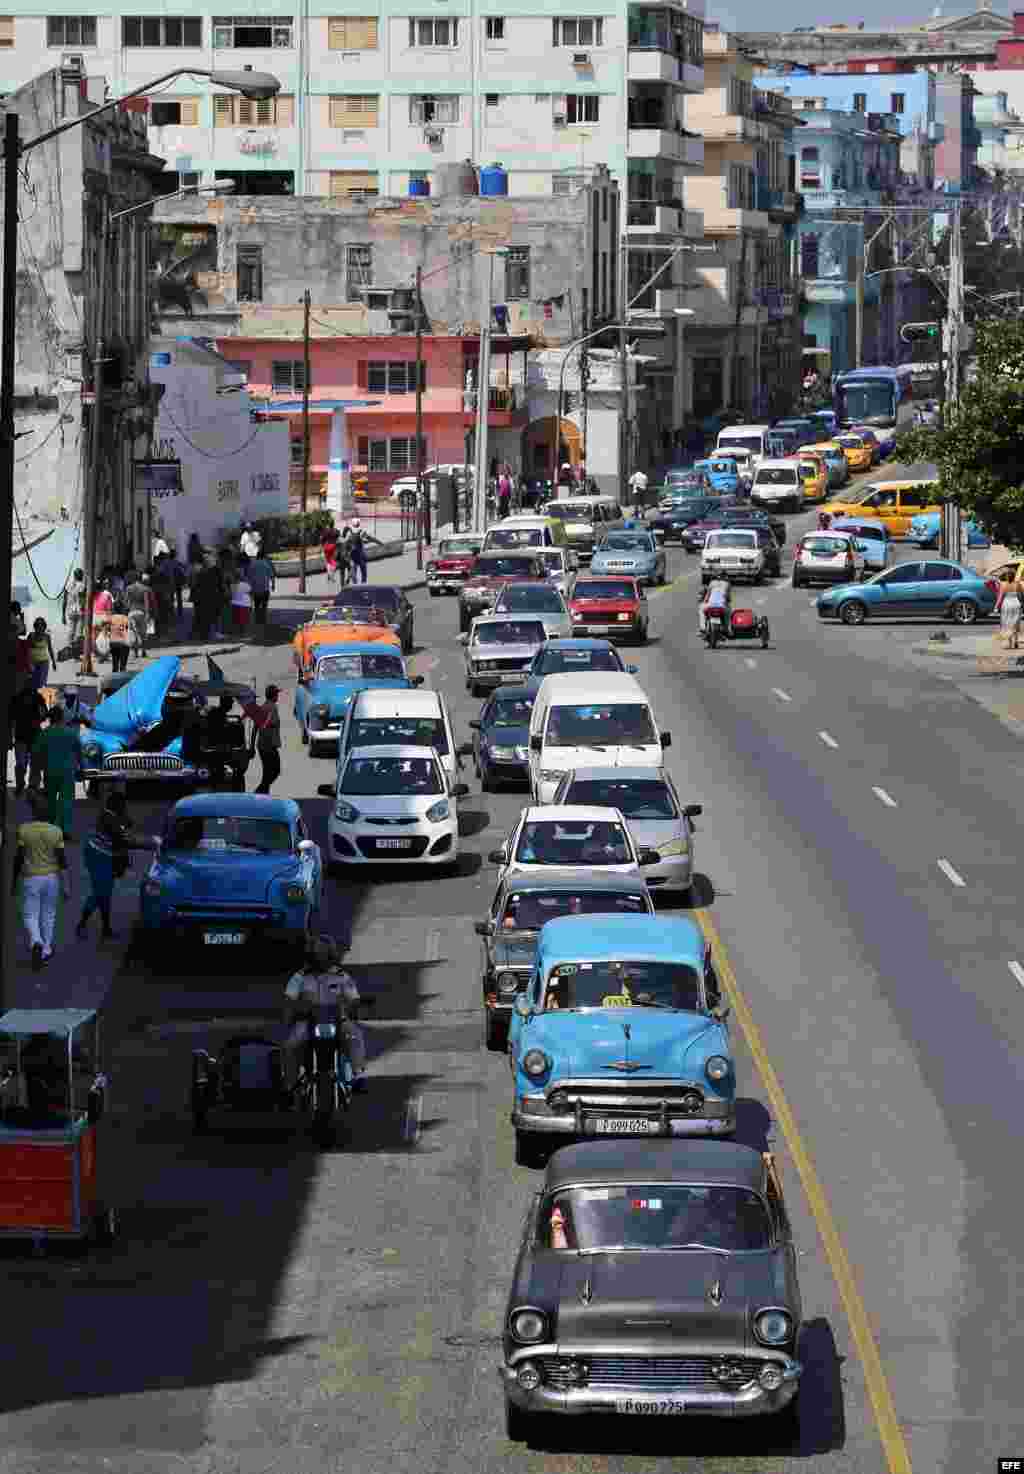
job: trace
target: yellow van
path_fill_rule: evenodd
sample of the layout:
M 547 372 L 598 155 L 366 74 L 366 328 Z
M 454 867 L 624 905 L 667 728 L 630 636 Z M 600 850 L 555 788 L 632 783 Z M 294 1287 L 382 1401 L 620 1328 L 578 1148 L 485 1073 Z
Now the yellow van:
M 810 449 L 802 449 L 797 454 L 798 474 L 803 484 L 805 502 L 816 502 L 825 499 L 828 488 L 828 469 L 825 460 Z
M 899 538 L 906 537 L 912 518 L 923 513 L 941 512 L 936 481 L 923 479 L 878 481 L 864 485 L 854 496 L 838 498 L 825 504 L 821 511 L 834 517 L 876 517 L 882 521 L 890 535 Z
M 873 450 L 871 444 L 864 438 L 853 432 L 845 432 L 834 437 L 834 443 L 842 450 L 847 459 L 851 472 L 867 470 L 871 469 L 873 462 Z

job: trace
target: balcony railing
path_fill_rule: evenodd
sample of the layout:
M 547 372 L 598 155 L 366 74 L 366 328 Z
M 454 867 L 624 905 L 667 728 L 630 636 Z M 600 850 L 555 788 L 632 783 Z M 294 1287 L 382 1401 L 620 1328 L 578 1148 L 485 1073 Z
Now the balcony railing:
M 659 223 L 658 213 L 662 211 L 661 220 L 676 225 L 680 230 L 683 226 L 683 212 L 681 207 L 674 205 L 669 201 L 630 201 L 628 207 L 628 225 L 635 227 L 652 227 Z

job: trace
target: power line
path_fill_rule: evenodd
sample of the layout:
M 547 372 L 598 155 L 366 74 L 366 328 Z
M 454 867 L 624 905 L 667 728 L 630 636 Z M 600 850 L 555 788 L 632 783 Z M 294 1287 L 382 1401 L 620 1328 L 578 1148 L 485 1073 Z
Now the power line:
M 161 414 L 165 413 L 173 426 L 186 442 L 200 454 L 209 459 L 218 460 L 228 459 L 240 453 L 257 438 L 261 431 L 263 425 L 257 425 L 252 434 L 239 446 L 229 451 L 221 453 L 215 453 L 206 450 L 191 439 L 187 432 L 178 424 L 168 406 L 161 405 Z

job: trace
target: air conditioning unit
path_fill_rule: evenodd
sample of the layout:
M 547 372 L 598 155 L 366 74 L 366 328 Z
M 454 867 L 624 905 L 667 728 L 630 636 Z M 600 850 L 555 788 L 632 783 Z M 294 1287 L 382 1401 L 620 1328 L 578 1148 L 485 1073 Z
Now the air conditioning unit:
M 555 112 L 553 115 L 553 123 L 556 128 L 565 127 L 567 124 L 567 114 L 564 112 Z
M 443 143 L 444 137 L 444 128 L 431 125 L 424 126 L 424 137 L 425 141 L 431 144 L 439 144 Z
M 84 73 L 84 56 L 81 54 L 63 54 L 61 61 L 61 66 L 63 70 L 79 73 Z
M 575 52 L 572 58 L 572 65 L 575 67 L 589 67 L 591 64 L 591 57 L 589 52 Z

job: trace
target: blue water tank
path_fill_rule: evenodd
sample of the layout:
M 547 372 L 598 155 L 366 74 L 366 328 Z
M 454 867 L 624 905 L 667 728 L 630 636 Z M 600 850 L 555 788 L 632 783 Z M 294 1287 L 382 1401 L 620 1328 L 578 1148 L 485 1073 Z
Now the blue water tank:
M 426 197 L 430 195 L 430 181 L 426 179 L 411 178 L 409 182 L 409 195 L 415 197 Z
M 508 194 L 508 174 L 500 163 L 494 163 L 485 167 L 481 168 L 479 176 L 479 192 L 481 196 L 504 196 Z

